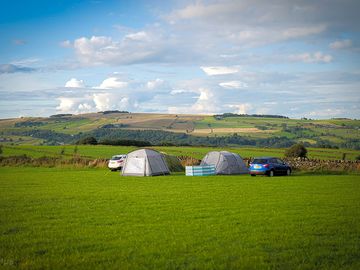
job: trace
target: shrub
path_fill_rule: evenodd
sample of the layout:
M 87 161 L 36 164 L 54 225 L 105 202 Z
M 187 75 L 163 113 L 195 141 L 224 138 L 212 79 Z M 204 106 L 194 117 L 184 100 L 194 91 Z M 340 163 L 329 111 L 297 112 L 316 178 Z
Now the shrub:
M 180 161 L 176 156 L 165 154 L 163 154 L 169 169 L 172 172 L 182 172 L 184 171 L 184 167 L 182 165 Z
M 86 144 L 93 145 L 97 145 L 97 141 L 95 137 L 86 137 L 81 139 L 76 143 L 79 144 Z
M 285 157 L 301 157 L 305 158 L 307 155 L 307 150 L 303 144 L 299 143 L 292 146 L 288 149 L 285 152 Z
M 359 161 L 360 159 L 360 155 L 359 155 L 355 157 L 355 160 Z

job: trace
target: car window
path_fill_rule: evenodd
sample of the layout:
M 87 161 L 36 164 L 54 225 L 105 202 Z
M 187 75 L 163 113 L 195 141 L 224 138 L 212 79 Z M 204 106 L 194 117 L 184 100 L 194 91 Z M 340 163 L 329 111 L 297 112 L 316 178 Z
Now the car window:
M 273 158 L 271 160 L 270 158 L 270 163 L 272 163 L 276 164 L 277 162 L 277 160 Z
M 284 163 L 281 159 L 277 159 L 277 163 L 282 164 Z
M 268 160 L 266 159 L 254 159 L 252 163 L 255 164 L 264 164 L 268 163 Z

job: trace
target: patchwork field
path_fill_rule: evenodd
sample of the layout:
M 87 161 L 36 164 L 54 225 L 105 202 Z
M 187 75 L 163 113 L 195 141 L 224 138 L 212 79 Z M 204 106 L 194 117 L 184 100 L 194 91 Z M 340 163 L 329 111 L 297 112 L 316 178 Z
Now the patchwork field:
M 0 168 L 0 266 L 4 269 L 223 269 L 360 269 L 360 176 L 352 175 L 303 175 L 275 178 L 239 176 L 186 177 L 181 175 L 144 178 L 122 177 L 117 173 L 110 173 L 105 170 L 69 170 L 36 168 Z
M 91 113 L 87 114 L 39 118 L 33 117 L 0 120 L 0 142 L 7 144 L 45 144 L 69 142 L 70 138 L 54 138 L 54 133 L 47 136 L 37 137 L 31 133 L 35 131 L 48 131 L 68 135 L 75 135 L 92 132 L 107 127 L 116 131 L 133 130 L 153 130 L 187 134 L 188 135 L 204 137 L 231 136 L 235 134 L 252 139 L 261 139 L 283 137 L 297 141 L 306 142 L 313 144 L 331 144 L 343 147 L 357 149 L 360 138 L 360 120 L 342 119 L 315 120 L 305 119 L 297 119 L 235 116 L 225 117 L 202 115 L 148 114 L 144 113 Z

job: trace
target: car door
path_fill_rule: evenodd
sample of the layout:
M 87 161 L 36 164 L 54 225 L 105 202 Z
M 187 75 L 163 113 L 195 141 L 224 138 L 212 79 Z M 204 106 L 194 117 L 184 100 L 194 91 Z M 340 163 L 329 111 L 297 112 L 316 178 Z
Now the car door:
M 287 165 L 280 159 L 276 159 L 276 160 L 278 164 L 279 170 L 281 174 L 286 174 L 287 169 Z
M 277 174 L 281 173 L 281 168 L 278 163 L 276 158 L 271 158 L 269 161 L 274 170 L 274 173 Z

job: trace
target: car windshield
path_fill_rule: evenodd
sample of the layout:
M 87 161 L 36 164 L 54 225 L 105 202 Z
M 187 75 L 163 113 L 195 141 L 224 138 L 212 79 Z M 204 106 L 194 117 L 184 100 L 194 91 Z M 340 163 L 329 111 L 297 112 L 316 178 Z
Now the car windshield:
M 268 163 L 268 160 L 266 159 L 254 159 L 252 163 L 255 164 L 263 164 Z

